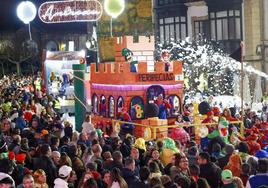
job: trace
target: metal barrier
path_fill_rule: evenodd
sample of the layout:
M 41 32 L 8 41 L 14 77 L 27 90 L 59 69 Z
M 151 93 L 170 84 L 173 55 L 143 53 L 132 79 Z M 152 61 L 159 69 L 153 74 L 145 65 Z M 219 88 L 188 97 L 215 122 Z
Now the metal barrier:
M 113 130 L 115 130 L 118 132 L 119 132 L 121 128 L 121 124 L 131 124 L 135 126 L 138 126 L 143 127 L 148 130 L 150 130 L 151 134 L 150 138 L 144 136 L 144 139 L 147 140 L 157 139 L 157 129 L 166 128 L 168 129 L 173 128 L 180 128 L 191 127 L 195 127 L 195 131 L 198 126 L 216 126 L 219 124 L 217 123 L 205 123 L 187 124 L 168 125 L 147 125 L 131 122 L 122 121 L 113 119 L 112 122 Z M 229 123 L 232 124 L 239 124 L 240 126 L 240 134 L 243 135 L 244 135 L 244 131 L 245 127 L 244 126 L 243 121 L 233 121 Z M 198 138 L 197 134 L 196 133 L 195 136 L 197 140 Z M 143 133 L 146 134 L 146 132 Z

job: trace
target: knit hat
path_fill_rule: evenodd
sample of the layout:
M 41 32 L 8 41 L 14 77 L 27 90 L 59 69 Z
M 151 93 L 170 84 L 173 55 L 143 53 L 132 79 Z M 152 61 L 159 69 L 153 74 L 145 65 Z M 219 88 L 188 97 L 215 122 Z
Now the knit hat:
M 233 177 L 232 172 L 229 170 L 223 170 L 221 174 L 222 179 L 226 180 L 234 178 Z
M 17 154 L 15 158 L 16 158 L 17 163 L 23 163 L 24 162 L 26 158 L 26 154 L 22 153 L 18 154 Z
M 15 153 L 13 151 L 9 151 L 8 156 L 8 157 L 10 160 L 14 160 L 15 158 Z
M 69 176 L 72 170 L 72 168 L 66 165 L 63 165 L 59 170 L 59 175 L 61 178 L 65 178 Z

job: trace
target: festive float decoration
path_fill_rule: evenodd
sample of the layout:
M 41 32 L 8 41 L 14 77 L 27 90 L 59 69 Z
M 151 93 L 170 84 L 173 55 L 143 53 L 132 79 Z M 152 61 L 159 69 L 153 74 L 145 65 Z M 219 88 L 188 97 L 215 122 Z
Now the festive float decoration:
M 41 21 L 45 23 L 56 23 L 77 22 L 91 22 L 99 20 L 102 16 L 103 10 L 102 6 L 100 2 L 96 0 L 67 0 L 63 1 L 49 1 L 44 3 L 39 7 L 38 14 Z
M 177 148 L 174 140 L 170 138 L 166 138 L 163 140 L 162 141 L 164 145 L 162 150 L 160 154 L 160 158 L 162 162 L 163 160 L 164 165 L 166 165 L 172 162 L 172 157 L 174 154 L 179 152 L 178 148 Z
M 84 82 L 85 78 L 86 64 L 74 64 L 72 65 L 74 76 L 74 90 L 75 108 L 75 122 L 76 130 L 78 131 L 82 131 L 82 126 L 87 109 L 86 100 L 86 94 Z
M 168 125 L 168 119 L 159 119 L 158 115 L 146 113 L 146 107 L 154 104 L 158 96 L 162 95 L 170 105 L 169 113 L 169 117 L 175 117 L 176 114 L 181 113 L 181 102 L 183 91 L 182 62 L 178 61 L 173 61 L 173 71 L 165 72 L 165 62 L 153 62 L 154 58 L 154 37 L 139 36 L 136 42 L 132 36 L 114 37 L 115 62 L 110 63 L 110 62 L 100 64 L 99 69 L 96 71 L 96 64 L 92 63 L 91 66 L 91 82 L 92 110 L 95 115 L 92 120 L 95 125 L 102 120 L 107 121 L 115 119 L 124 107 L 128 112 L 133 122 L 145 125 L 149 125 L 150 127 L 157 126 L 156 131 L 157 137 L 163 137 L 167 136 L 167 128 L 158 128 L 159 126 Z M 149 137 L 152 133 L 154 128 L 150 128 L 150 130 L 146 127 L 135 126 L 134 133 L 137 137 Z M 138 62 L 136 65 L 136 72 L 132 71 L 130 63 L 126 62 L 129 56 Z
M 17 10 L 17 14 L 18 18 L 26 24 L 28 24 L 32 21 L 33 21 L 36 15 L 36 11 L 37 11 L 35 6 L 32 2 L 28 1 L 23 1 L 18 5 Z
M 228 130 L 229 122 L 223 117 L 221 117 L 219 121 L 218 128 L 208 135 L 208 138 L 211 138 L 218 137 L 218 136 L 222 138 L 224 142 L 228 143 L 229 142 L 228 139 L 229 134 Z

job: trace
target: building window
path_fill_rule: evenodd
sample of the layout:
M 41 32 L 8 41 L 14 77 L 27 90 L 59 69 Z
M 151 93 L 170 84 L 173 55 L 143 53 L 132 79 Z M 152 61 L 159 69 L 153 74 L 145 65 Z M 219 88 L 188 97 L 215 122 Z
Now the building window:
M 114 98 L 115 97 L 111 96 L 109 97 L 109 101 L 108 105 L 109 103 L 108 114 L 110 118 L 114 118 L 114 114 L 115 110 L 113 109 L 115 109 L 115 105 Z
M 100 113 L 99 113 L 102 117 L 106 117 L 106 100 L 105 96 L 102 95 L 100 99 Z
M 117 113 L 122 111 L 122 110 L 124 106 L 124 101 L 123 97 L 119 96 L 121 97 L 118 97 L 117 102 Z
M 169 102 L 171 106 L 170 112 L 169 116 L 173 117 L 177 117 L 181 112 L 181 107 L 180 109 L 181 104 L 180 99 L 177 95 L 173 95 L 173 94 L 169 96 L 168 99 Z
M 238 39 L 239 41 L 241 38 L 241 10 L 224 10 L 226 11 L 210 12 L 209 17 L 210 15 L 210 35 L 211 39 L 222 40 Z
M 94 115 L 98 115 L 98 98 L 96 94 L 93 94 L 92 101 L 93 113 Z
M 210 37 L 209 36 L 209 21 L 207 20 L 196 20 L 198 21 L 194 21 L 194 37 L 199 36 L 197 35 L 201 34 L 206 38 Z
M 187 35 L 187 20 L 185 16 L 178 16 L 176 17 L 171 17 L 163 18 L 159 19 L 159 33 L 160 41 L 161 43 L 168 42 L 172 40 L 176 41 L 180 39 L 184 39 Z

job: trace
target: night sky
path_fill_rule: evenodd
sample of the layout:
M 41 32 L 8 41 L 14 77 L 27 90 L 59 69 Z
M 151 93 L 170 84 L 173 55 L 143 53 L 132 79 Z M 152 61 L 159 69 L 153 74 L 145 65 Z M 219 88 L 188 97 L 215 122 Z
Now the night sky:
M 16 14 L 16 10 L 18 5 L 22 0 L 0 0 L 0 31 L 16 31 L 24 26 L 24 22 L 20 21 Z M 72 33 L 86 33 L 87 29 L 86 22 L 82 23 L 78 23 L 50 24 L 46 24 L 40 21 L 40 20 L 37 14 L 33 22 L 31 22 L 31 26 L 36 28 L 37 29 L 42 32 L 54 32 L 56 31 Z M 39 7 L 42 3 L 48 1 L 46 0 L 32 0 L 32 2 L 36 5 L 37 9 L 37 11 Z

